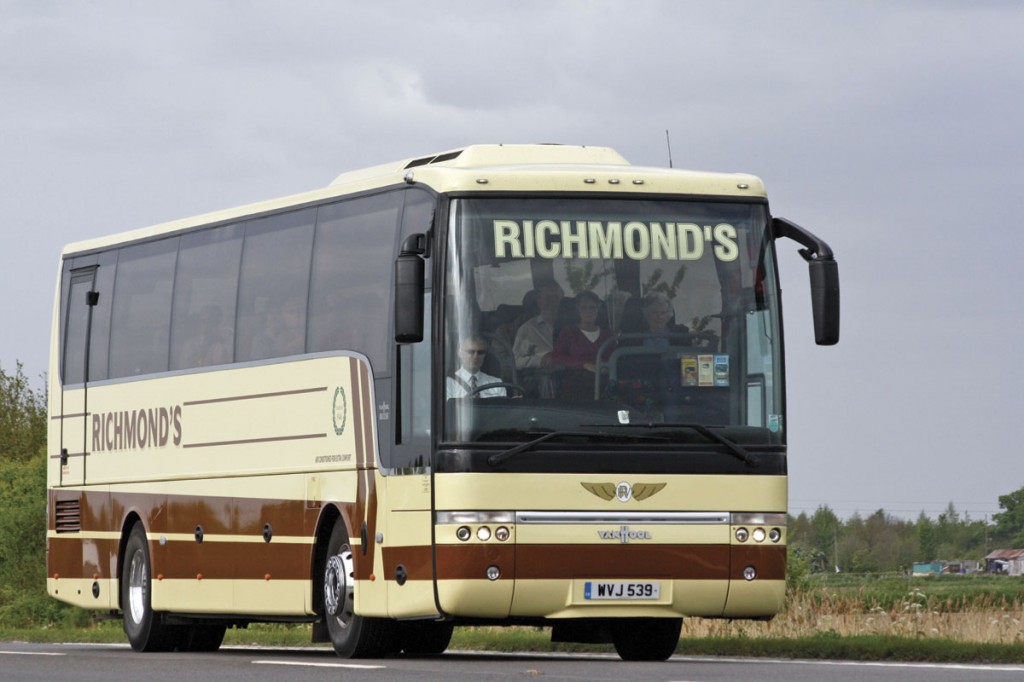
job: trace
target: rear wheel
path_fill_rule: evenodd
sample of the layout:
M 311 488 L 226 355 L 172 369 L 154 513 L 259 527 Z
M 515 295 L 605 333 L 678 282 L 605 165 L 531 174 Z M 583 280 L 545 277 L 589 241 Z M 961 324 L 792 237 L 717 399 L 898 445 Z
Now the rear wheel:
M 679 642 L 682 619 L 663 618 L 665 619 L 644 619 L 626 620 L 616 623 L 613 629 L 613 644 L 621 659 L 628 661 L 663 661 L 668 659 L 674 652 Z
M 367 658 L 380 657 L 396 652 L 396 623 L 388 619 L 366 617 L 355 614 L 354 607 L 355 586 L 354 559 L 343 521 L 337 520 L 328 541 L 327 554 L 321 581 L 323 596 L 323 616 L 331 642 L 337 654 L 344 658 Z
M 123 559 L 120 583 L 124 630 L 133 649 L 140 652 L 169 651 L 175 648 L 182 633 L 178 627 L 165 625 L 162 614 L 153 611 L 151 603 L 151 561 L 145 532 L 141 523 L 136 523 L 130 532 Z

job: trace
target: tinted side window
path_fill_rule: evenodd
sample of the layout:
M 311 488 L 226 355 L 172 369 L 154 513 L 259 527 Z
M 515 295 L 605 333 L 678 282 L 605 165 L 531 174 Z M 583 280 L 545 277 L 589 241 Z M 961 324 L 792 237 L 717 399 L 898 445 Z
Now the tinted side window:
M 231 225 L 182 235 L 177 265 L 171 328 L 170 369 L 174 370 L 230 363 L 233 359 L 235 340 L 235 310 L 243 235 L 243 225 Z
M 85 268 L 99 266 L 95 273 L 92 289 L 99 293 L 98 302 L 93 306 L 91 324 L 86 316 L 79 321 L 91 327 L 89 370 L 89 381 L 99 381 L 108 377 L 109 335 L 117 257 L 117 250 L 66 260 L 63 267 L 61 291 L 61 312 L 60 325 L 62 342 L 61 375 L 65 383 L 75 383 L 84 380 L 84 367 L 74 369 L 70 377 L 65 371 L 68 350 L 74 353 L 76 349 L 85 350 L 80 344 L 85 342 L 84 336 L 76 340 L 69 339 L 67 326 L 70 302 L 71 272 Z M 75 310 L 74 315 L 85 315 L 86 311 Z M 82 364 L 81 359 L 72 357 L 70 361 Z M 75 294 L 80 298 L 75 302 L 81 306 L 80 294 Z M 74 333 L 84 334 L 84 328 Z
M 63 369 L 64 384 L 78 384 L 85 381 L 85 360 L 86 338 L 90 313 L 86 295 L 93 287 L 95 268 L 89 268 L 71 274 L 66 312 Z
M 368 356 L 376 374 L 388 368 L 391 297 L 395 237 L 404 193 L 394 192 L 322 206 L 319 211 L 311 288 L 309 332 L 309 352 L 343 349 L 358 351 Z
M 235 338 L 235 357 L 237 361 L 255 360 L 304 353 L 307 302 L 310 262 L 316 209 L 307 209 L 247 222 L 244 241 L 238 299 L 238 320 Z
M 172 289 L 178 239 L 173 238 L 124 248 L 119 251 L 112 315 L 110 338 L 110 378 L 166 371 L 168 366 L 169 331 Z
M 65 259 L 62 263 L 60 285 L 60 310 L 59 317 L 60 339 L 60 375 L 64 383 L 68 383 L 67 379 L 66 366 L 67 340 L 68 332 L 67 327 L 71 280 L 71 271 L 73 267 L 73 259 Z
M 113 304 L 113 297 L 117 259 L 118 255 L 115 250 L 99 254 L 94 289 L 100 295 L 92 313 L 89 376 L 91 381 L 98 381 L 108 378 L 109 339 Z

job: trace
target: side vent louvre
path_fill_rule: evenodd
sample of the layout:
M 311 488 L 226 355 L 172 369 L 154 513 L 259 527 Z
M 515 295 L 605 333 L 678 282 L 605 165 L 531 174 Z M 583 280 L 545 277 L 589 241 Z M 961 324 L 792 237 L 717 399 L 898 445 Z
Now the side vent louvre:
M 68 500 L 57 500 L 55 507 L 55 529 L 57 533 L 72 533 L 81 531 L 81 503 L 80 499 L 70 499 Z

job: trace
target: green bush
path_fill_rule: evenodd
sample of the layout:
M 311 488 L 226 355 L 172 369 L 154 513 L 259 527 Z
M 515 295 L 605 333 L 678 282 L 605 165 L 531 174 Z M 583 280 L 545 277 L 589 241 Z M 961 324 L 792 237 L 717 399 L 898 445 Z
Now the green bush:
M 19 364 L 14 374 L 7 374 L 0 366 L 0 626 L 7 627 L 37 626 L 65 620 L 70 610 L 48 596 L 45 585 L 46 557 L 45 553 L 46 519 L 46 394 L 32 390 Z
M 16 461 L 24 462 L 37 458 L 45 458 L 46 434 L 47 425 L 46 414 L 46 391 L 34 391 L 23 372 L 22 365 L 18 362 L 14 374 L 7 374 L 0 365 L 0 462 Z

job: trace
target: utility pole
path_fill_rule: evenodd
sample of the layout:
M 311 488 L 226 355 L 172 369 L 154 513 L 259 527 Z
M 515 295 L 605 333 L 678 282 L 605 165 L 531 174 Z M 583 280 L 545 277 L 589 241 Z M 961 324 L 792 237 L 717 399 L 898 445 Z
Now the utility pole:
M 835 572 L 839 574 L 840 570 L 838 559 L 838 526 L 834 526 L 834 562 Z

